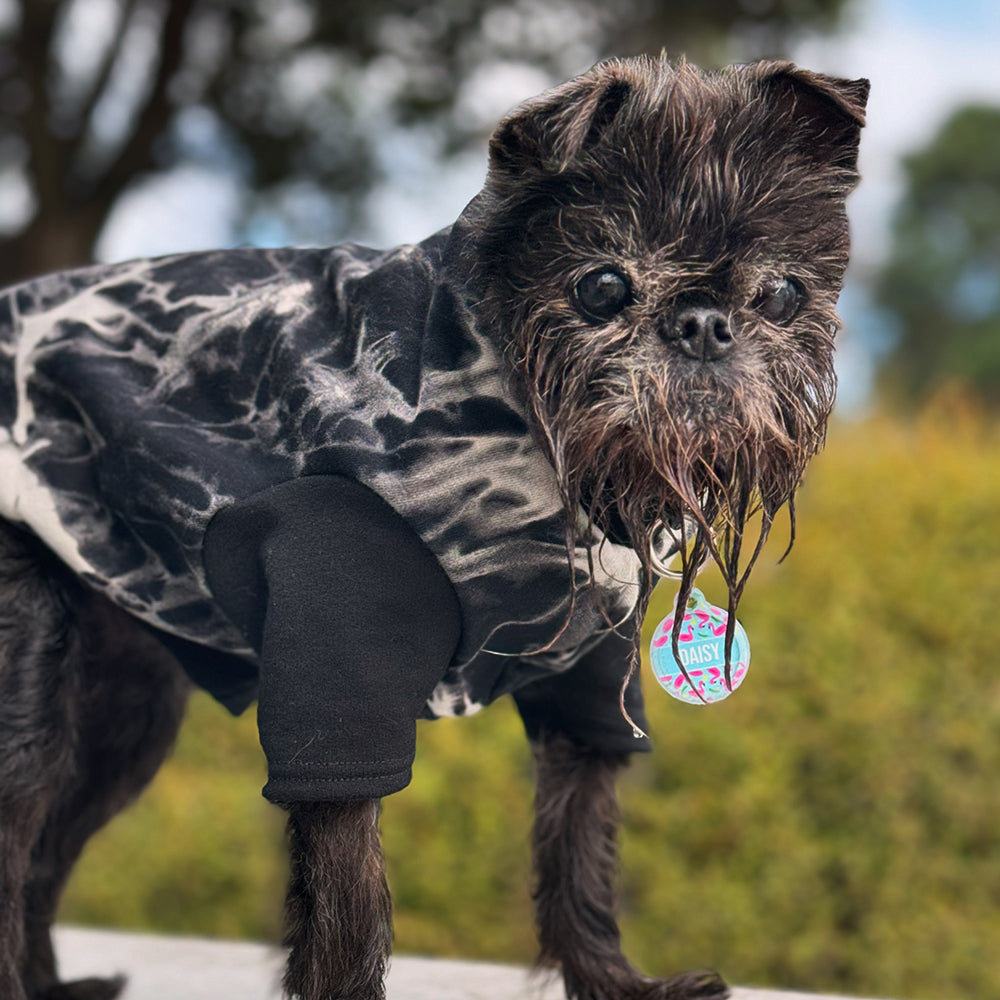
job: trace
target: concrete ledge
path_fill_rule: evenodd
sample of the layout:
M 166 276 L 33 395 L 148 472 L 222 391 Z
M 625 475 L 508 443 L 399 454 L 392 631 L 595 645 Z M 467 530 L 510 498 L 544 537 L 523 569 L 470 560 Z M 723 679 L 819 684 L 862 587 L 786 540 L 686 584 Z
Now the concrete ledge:
M 279 948 L 265 945 L 65 927 L 56 930 L 56 945 L 62 977 L 66 979 L 127 974 L 129 981 L 123 1000 L 217 1000 L 221 997 L 237 997 L 241 1000 L 281 1000 L 278 985 L 283 956 Z M 388 1000 L 565 1000 L 561 985 L 530 980 L 522 968 L 476 962 L 454 961 L 400 956 L 393 959 L 388 979 Z M 812 994 L 733 988 L 732 1000 L 839 1000 Z

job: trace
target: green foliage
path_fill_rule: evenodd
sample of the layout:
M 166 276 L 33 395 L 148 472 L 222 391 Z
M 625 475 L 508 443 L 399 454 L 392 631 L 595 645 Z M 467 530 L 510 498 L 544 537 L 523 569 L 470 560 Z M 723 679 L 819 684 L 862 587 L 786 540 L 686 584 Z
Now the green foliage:
M 957 379 L 977 390 L 985 401 L 1000 401 L 1000 108 L 969 106 L 954 113 L 927 147 L 905 160 L 907 190 L 895 221 L 892 255 L 878 282 L 878 301 L 898 319 L 901 340 L 885 368 L 886 380 L 905 396 L 921 398 L 949 379 Z
M 836 429 L 826 453 L 816 461 L 800 500 L 799 541 L 786 563 L 776 566 L 785 541 L 779 529 L 757 569 L 740 612 L 754 648 L 750 677 L 734 698 L 710 708 L 682 705 L 646 684 L 656 752 L 637 761 L 622 784 L 627 827 L 623 842 L 625 944 L 636 963 L 651 974 L 714 965 L 733 982 L 900 997 L 1000 998 L 1000 835 L 996 822 L 997 775 L 1000 771 L 999 576 L 1000 429 L 969 413 L 953 397 L 908 427 L 883 419 Z M 263 774 L 250 718 L 230 723 L 201 697 L 175 756 L 143 800 L 95 841 L 69 891 L 62 919 L 256 937 L 276 936 L 282 874 L 280 814 L 257 797 Z M 526 961 L 534 954 L 528 888 L 531 763 L 514 711 L 502 703 L 474 718 L 422 725 L 414 784 L 385 803 L 384 824 L 400 951 Z M 673 595 L 664 586 L 646 627 L 666 613 Z M 720 582 L 705 575 L 708 596 L 722 599 Z
M 265 763 L 256 739 L 254 713 L 235 721 L 204 694 L 193 698 L 187 722 L 174 755 L 158 775 L 153 786 L 120 820 L 111 824 L 92 841 L 74 875 L 64 904 L 63 919 L 86 924 L 107 924 L 180 933 L 199 933 L 219 936 L 275 939 L 280 936 L 280 905 L 288 868 L 280 850 L 284 817 L 258 794 L 265 778 Z

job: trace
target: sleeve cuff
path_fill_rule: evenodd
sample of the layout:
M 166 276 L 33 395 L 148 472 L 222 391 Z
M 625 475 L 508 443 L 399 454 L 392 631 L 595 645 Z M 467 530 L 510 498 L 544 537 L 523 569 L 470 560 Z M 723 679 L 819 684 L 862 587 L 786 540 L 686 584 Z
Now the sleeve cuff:
M 329 773 L 330 767 L 323 768 L 327 773 L 303 773 L 308 767 L 296 766 L 295 771 L 270 768 L 268 779 L 262 791 L 263 797 L 276 804 L 292 802 L 333 802 L 337 801 L 379 799 L 399 791 L 406 787 L 411 781 L 412 769 L 410 760 L 393 762 L 398 765 L 395 769 L 362 775 L 353 774 L 340 776 Z

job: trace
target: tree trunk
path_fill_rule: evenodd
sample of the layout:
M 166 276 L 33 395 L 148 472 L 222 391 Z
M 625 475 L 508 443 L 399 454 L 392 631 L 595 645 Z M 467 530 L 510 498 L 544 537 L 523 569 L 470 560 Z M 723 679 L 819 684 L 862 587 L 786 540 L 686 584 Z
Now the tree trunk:
M 28 227 L 11 239 L 0 243 L 0 286 L 5 286 L 46 272 L 82 266 L 91 262 L 94 245 L 102 227 L 108 206 L 92 203 L 80 206 L 43 210 L 32 221 Z

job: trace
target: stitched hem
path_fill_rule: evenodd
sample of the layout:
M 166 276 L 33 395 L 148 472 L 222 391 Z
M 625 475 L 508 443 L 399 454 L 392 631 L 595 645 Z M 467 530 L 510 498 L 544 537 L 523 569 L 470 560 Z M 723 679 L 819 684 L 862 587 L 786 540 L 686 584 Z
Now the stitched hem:
M 412 776 L 411 768 L 408 766 L 404 769 L 382 774 L 360 776 L 300 776 L 271 775 L 262 792 L 265 798 L 274 803 L 317 801 L 338 801 L 381 798 L 403 789 L 409 784 Z

